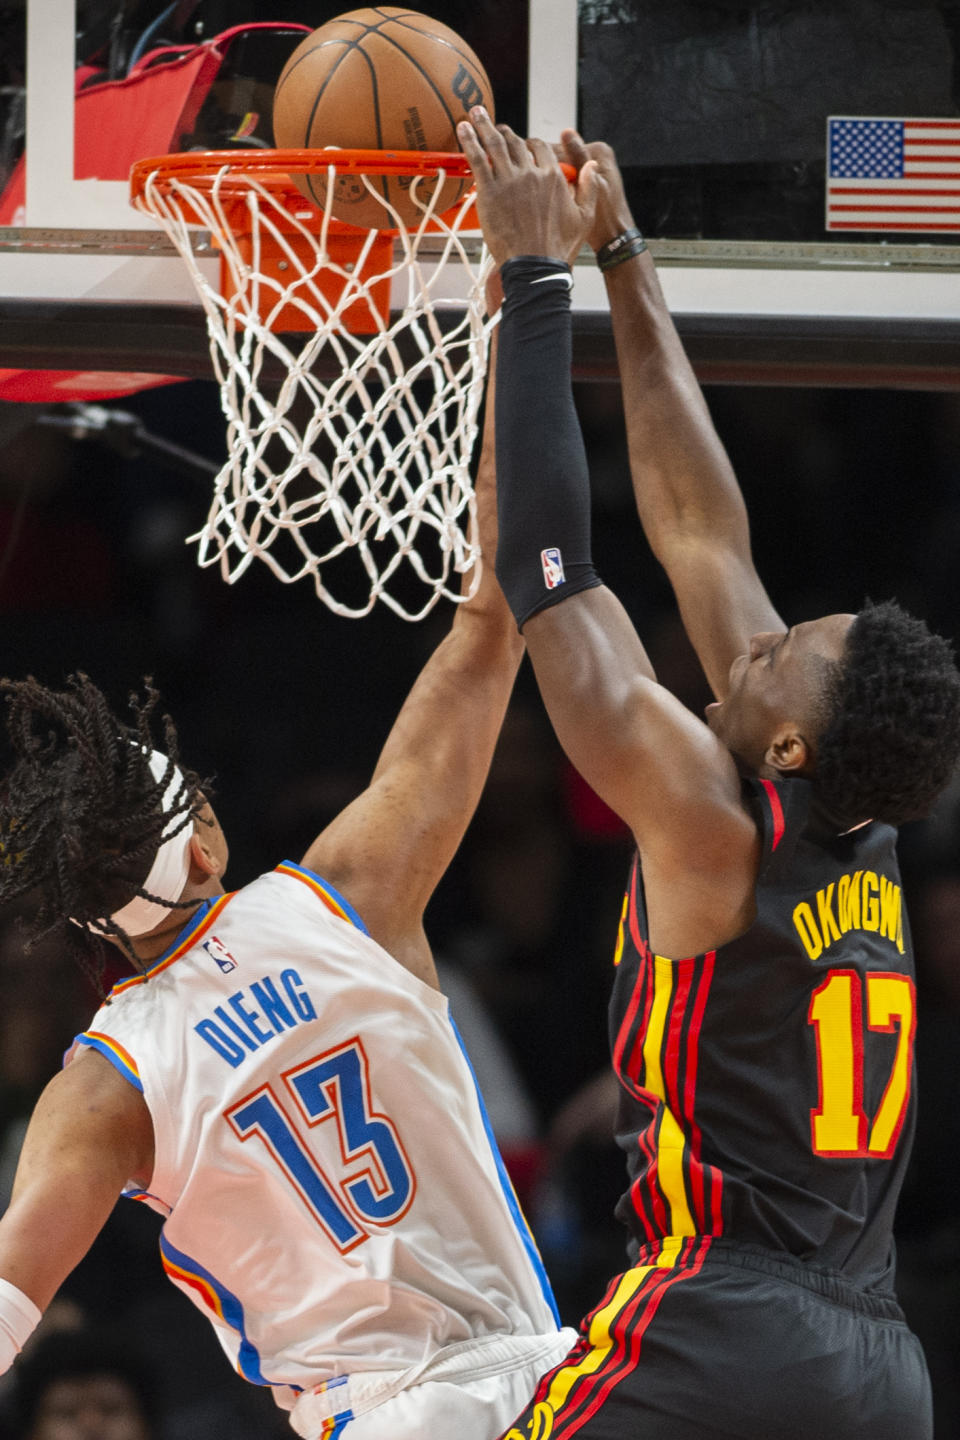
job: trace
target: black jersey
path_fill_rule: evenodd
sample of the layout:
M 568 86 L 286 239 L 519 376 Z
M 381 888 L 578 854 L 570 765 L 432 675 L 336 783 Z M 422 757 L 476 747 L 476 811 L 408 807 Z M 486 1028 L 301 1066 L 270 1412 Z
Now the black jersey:
M 657 956 L 649 948 L 641 868 L 633 862 L 618 939 L 611 1016 L 612 1060 L 622 1088 L 617 1140 L 627 1153 L 630 1184 L 616 1212 L 632 1233 L 634 1248 L 701 1235 L 779 1251 L 844 1276 L 863 1289 L 891 1290 L 893 1271 L 892 1224 L 913 1133 L 915 996 L 913 960 L 891 827 L 873 822 L 840 836 L 817 816 L 808 781 L 748 782 L 763 837 L 755 921 L 741 937 L 711 952 L 678 961 Z

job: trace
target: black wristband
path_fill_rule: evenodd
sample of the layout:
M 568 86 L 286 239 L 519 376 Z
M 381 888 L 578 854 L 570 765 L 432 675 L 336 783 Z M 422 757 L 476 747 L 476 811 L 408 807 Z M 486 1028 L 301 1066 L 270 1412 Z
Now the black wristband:
M 592 566 L 590 551 L 590 493 L 586 456 L 573 401 L 571 378 L 572 346 L 570 311 L 571 269 L 564 261 L 540 256 L 520 256 L 505 262 L 501 269 L 504 296 L 498 352 L 496 402 L 496 439 L 498 518 L 497 576 L 520 629 L 534 614 L 600 582 Z
M 648 246 L 639 228 L 633 227 L 622 232 L 603 245 L 596 253 L 596 261 L 601 271 L 605 272 L 645 251 Z
M 504 261 L 501 267 L 501 280 L 509 274 L 529 274 L 535 278 L 542 272 L 546 273 L 547 268 L 572 275 L 571 267 L 565 260 L 555 257 L 531 254 L 524 254 L 511 257 Z

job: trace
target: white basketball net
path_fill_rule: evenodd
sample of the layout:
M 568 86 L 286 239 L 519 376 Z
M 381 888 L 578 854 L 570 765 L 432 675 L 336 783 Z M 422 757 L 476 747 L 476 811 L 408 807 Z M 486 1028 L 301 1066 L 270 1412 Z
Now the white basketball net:
M 251 248 L 245 260 L 236 239 L 236 172 L 226 166 L 200 185 L 175 177 L 149 176 L 137 206 L 159 219 L 188 266 L 205 310 L 213 363 L 228 424 L 228 459 L 216 479 L 213 503 L 197 541 L 200 566 L 216 565 L 231 584 L 258 558 L 284 583 L 311 576 L 318 596 L 339 616 L 365 616 L 379 599 L 406 620 L 421 619 L 441 597 L 461 600 L 462 577 L 473 571 L 467 593 L 473 593 L 479 574 L 479 551 L 471 536 L 475 507 L 470 468 L 489 346 L 490 322 L 484 320 L 484 283 L 492 264 L 486 250 L 461 235 L 466 201 L 441 222 L 426 199 L 418 228 L 408 228 L 365 175 L 360 178 L 384 206 L 384 227 L 400 229 L 388 273 L 394 314 L 371 335 L 354 335 L 344 326 L 343 312 L 369 290 L 359 271 L 379 232 L 370 231 L 356 268 L 337 265 L 328 254 L 328 219 L 316 235 L 255 176 L 243 175 L 245 216 Z M 193 252 L 197 226 L 209 231 L 222 251 L 234 292 L 228 299 L 211 283 Z M 307 317 L 309 332 L 275 334 L 269 322 L 286 306 Z M 330 302 L 316 280 L 323 266 L 334 269 L 346 283 L 340 298 Z M 279 247 L 287 264 L 263 274 L 260 249 L 266 234 Z M 309 244 L 298 252 L 290 242 L 290 225 Z M 428 220 L 439 221 L 440 233 L 425 231 Z

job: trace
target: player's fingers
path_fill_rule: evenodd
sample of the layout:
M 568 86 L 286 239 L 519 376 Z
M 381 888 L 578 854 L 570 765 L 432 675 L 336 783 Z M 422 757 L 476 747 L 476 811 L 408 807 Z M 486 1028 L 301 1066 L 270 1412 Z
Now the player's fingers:
M 484 106 L 474 106 L 469 113 L 469 119 L 485 152 L 492 171 L 502 170 L 507 161 L 509 154 L 505 139 L 499 127 L 495 126 Z
M 471 121 L 467 120 L 459 123 L 456 130 L 458 141 L 469 163 L 475 182 L 482 187 L 491 176 L 492 170 L 487 154 Z
M 481 143 L 489 155 L 505 149 L 501 128 L 495 125 L 485 107 L 479 105 L 472 108 L 469 113 L 469 118 Z
M 528 150 L 534 161 L 540 169 L 556 169 L 559 164 L 551 146 L 541 139 L 534 137 L 526 142 Z
M 572 128 L 566 128 L 561 133 L 561 147 L 563 151 L 563 158 L 567 159 L 578 171 L 587 163 L 589 156 L 585 142 L 576 130 Z
M 576 187 L 576 201 L 582 215 L 592 215 L 598 198 L 599 168 L 596 160 L 588 160 L 579 171 Z
M 527 143 L 520 137 L 507 124 L 500 124 L 496 128 L 502 138 L 508 154 L 515 165 L 524 166 L 528 164 L 530 158 Z

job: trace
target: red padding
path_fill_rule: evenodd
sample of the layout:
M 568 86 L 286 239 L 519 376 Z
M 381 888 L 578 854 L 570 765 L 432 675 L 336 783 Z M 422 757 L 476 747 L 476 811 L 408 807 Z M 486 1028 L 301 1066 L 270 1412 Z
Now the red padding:
M 310 32 L 310 26 L 273 22 L 234 26 L 202 45 L 191 47 L 162 47 L 145 55 L 129 75 L 120 80 L 88 84 L 97 71 L 86 65 L 76 71 L 75 150 L 75 178 L 80 179 L 126 180 L 134 162 L 145 157 L 178 151 L 183 135 L 190 133 L 233 40 L 255 29 Z M 0 400 L 46 402 L 109 399 L 180 381 L 180 377 L 143 372 L 0 370 Z M 25 159 L 21 156 L 0 199 L 0 226 L 18 226 L 24 223 L 25 187 Z
M 10 402 L 57 403 L 103 400 L 122 397 L 147 389 L 182 382 L 185 377 L 139 372 L 0 369 L 0 401 Z

